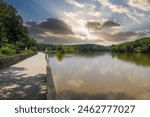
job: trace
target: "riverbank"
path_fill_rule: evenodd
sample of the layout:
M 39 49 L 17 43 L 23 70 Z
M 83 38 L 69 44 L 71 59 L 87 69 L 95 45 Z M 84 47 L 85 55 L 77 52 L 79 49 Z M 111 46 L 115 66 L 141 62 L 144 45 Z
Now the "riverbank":
M 9 99 L 13 100 L 20 99 L 29 99 L 27 100 L 36 99 L 46 99 L 46 65 L 45 54 L 43 53 L 38 53 L 38 54 L 23 61 L 19 63 L 9 67 L 5 69 L 0 71 L 0 99 Z

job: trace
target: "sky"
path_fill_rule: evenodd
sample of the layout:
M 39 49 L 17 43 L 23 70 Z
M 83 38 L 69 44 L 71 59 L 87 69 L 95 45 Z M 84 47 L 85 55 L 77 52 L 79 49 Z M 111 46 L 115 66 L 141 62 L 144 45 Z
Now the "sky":
M 24 21 L 24 25 L 28 27 L 28 29 L 30 36 L 36 39 L 38 43 L 61 44 L 84 44 L 88 43 L 92 44 L 109 45 L 116 44 L 129 41 L 133 41 L 140 38 L 145 37 L 150 37 L 150 0 L 4 0 L 5 2 L 14 6 L 22 17 Z

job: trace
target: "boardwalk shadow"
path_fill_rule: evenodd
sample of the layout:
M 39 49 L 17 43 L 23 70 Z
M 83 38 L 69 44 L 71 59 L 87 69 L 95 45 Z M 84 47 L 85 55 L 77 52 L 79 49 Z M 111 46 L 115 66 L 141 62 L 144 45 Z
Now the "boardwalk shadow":
M 10 67 L 10 68 L 3 70 L 0 71 L 0 99 L 7 100 L 39 100 L 46 99 L 46 76 L 43 74 L 38 74 L 34 76 L 29 76 L 31 77 L 26 76 L 26 74 L 19 74 L 20 72 L 25 70 L 25 68 L 21 67 Z

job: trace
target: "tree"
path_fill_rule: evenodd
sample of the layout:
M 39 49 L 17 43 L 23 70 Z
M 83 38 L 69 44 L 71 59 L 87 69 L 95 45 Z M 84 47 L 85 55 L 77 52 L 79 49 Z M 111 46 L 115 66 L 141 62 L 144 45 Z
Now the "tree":
M 5 48 L 4 50 L 8 47 L 5 47 L 9 44 L 11 44 L 15 46 L 16 46 L 17 52 L 17 53 L 22 51 L 17 51 L 20 50 L 24 50 L 26 46 L 29 49 L 37 50 L 34 48 L 36 48 L 36 44 L 37 44 L 35 40 L 29 37 L 28 34 L 27 28 L 23 26 L 23 21 L 21 17 L 17 12 L 17 10 L 10 5 L 8 5 L 1 0 L 0 1 L 0 50 L 3 46 Z M 9 50 L 8 48 L 7 50 Z M 2 53 L 1 54 L 2 56 Z
M 139 39 L 137 40 L 132 42 L 128 42 L 117 45 L 113 45 L 111 48 L 112 52 L 125 52 L 123 53 L 128 52 L 133 53 L 131 52 L 138 53 L 150 53 L 149 47 L 150 43 L 150 38 L 141 38 L 143 39 Z

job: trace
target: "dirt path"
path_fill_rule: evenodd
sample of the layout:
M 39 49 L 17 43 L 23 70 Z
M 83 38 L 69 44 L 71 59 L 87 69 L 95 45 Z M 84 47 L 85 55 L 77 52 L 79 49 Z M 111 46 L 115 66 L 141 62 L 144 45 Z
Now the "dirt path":
M 0 71 L 0 99 L 13 99 L 11 100 L 20 99 L 46 99 L 46 65 L 45 54 L 43 53 L 38 53 L 38 54 L 23 61 L 6 69 Z

